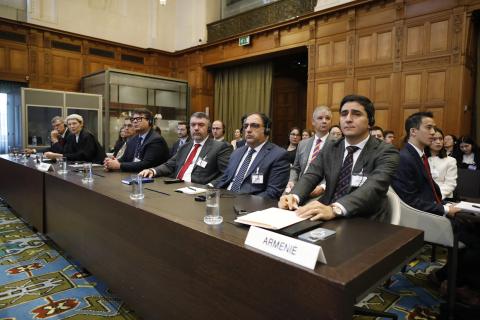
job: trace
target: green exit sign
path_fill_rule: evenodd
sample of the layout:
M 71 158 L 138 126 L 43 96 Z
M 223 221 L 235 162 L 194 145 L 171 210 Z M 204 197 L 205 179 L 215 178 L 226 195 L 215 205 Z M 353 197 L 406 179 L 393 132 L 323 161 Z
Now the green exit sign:
M 239 38 L 239 46 L 245 46 L 250 44 L 250 36 L 248 35 L 249 36 L 244 36 Z

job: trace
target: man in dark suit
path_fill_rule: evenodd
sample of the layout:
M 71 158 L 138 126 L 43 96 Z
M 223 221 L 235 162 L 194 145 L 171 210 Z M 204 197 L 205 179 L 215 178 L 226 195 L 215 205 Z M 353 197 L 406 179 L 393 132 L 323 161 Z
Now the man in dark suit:
M 417 209 L 442 216 L 446 214 L 453 216 L 460 210 L 456 207 L 443 205 L 440 189 L 431 176 L 428 159 L 424 152 L 425 147 L 430 146 L 433 141 L 435 125 L 432 112 L 418 112 L 408 117 L 405 123 L 405 127 L 407 136 L 407 142 L 404 147 L 400 152 L 400 165 L 396 173 L 392 180 L 392 187 L 398 195 L 404 202 Z
M 290 194 L 282 196 L 278 204 L 280 208 L 294 210 L 298 208 L 297 214 L 302 217 L 308 217 L 312 220 L 330 220 L 340 216 L 344 217 L 357 216 L 367 217 L 378 220 L 385 220 L 388 216 L 388 202 L 386 194 L 392 177 L 396 170 L 399 160 L 398 151 L 392 146 L 369 136 L 369 127 L 374 124 L 374 105 L 366 96 L 350 95 L 343 98 L 340 109 L 340 126 L 345 138 L 334 141 L 329 141 L 316 159 L 312 162 L 307 170 L 294 187 Z M 326 181 L 326 189 L 322 198 L 318 201 L 313 201 L 299 208 L 298 206 L 304 204 L 310 193 L 324 177 Z
M 294 163 L 290 171 L 290 177 L 287 185 L 286 192 L 290 192 L 294 185 L 305 172 L 312 161 L 317 157 L 329 138 L 329 132 L 331 127 L 332 113 L 329 107 L 325 106 L 320 106 L 314 109 L 312 120 L 312 125 L 315 131 L 315 135 L 308 139 L 300 141 L 297 150 Z M 325 188 L 324 183 L 321 183 L 311 192 L 310 197 L 318 197 L 324 192 Z
M 261 113 L 253 113 L 244 118 L 243 129 L 246 145 L 238 149 L 233 152 L 227 168 L 222 178 L 216 186 L 220 188 L 225 188 L 231 191 L 251 194 L 274 199 L 278 199 L 287 184 L 290 165 L 288 159 L 288 154 L 285 149 L 281 148 L 274 144 L 267 141 L 270 132 L 271 124 L 270 119 L 265 115 Z
M 209 116 L 202 112 L 197 112 L 192 114 L 190 121 L 190 129 L 192 140 L 179 148 L 178 152 L 165 163 L 154 168 L 144 170 L 139 174 L 144 177 L 167 176 L 177 178 L 188 182 L 192 182 L 206 185 L 210 183 L 214 184 L 224 171 L 228 163 L 231 152 L 231 148 L 225 143 L 211 139 L 208 134 L 210 123 Z
M 58 153 L 63 153 L 63 151 L 66 140 L 70 133 L 68 129 L 67 129 L 64 121 L 61 117 L 57 116 L 53 118 L 52 119 L 51 123 L 53 129 L 50 134 L 51 138 L 51 144 L 50 151 Z
M 135 110 L 131 119 L 134 129 L 137 135 L 133 137 L 127 142 L 126 151 L 120 160 L 113 158 L 106 158 L 104 162 L 105 169 L 110 170 L 119 170 L 129 172 L 137 172 L 150 167 L 164 163 L 168 159 L 169 153 L 167 144 L 163 137 L 162 137 L 152 129 L 153 123 L 153 115 L 149 110 L 145 109 Z
M 173 145 L 170 151 L 170 157 L 173 157 L 177 152 L 179 148 L 185 144 L 190 142 L 190 138 L 189 125 L 187 122 L 181 122 L 177 123 L 177 133 L 178 139 Z

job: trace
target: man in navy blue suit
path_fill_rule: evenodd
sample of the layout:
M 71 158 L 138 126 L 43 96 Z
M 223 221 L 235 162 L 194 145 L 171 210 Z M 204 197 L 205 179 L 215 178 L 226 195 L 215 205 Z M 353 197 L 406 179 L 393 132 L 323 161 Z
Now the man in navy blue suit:
M 407 137 L 407 142 L 404 147 L 400 152 L 400 164 L 395 175 L 392 180 L 392 186 L 397 194 L 404 202 L 417 209 L 439 215 L 448 215 L 452 217 L 461 209 L 452 206 L 447 206 L 442 204 L 441 199 L 442 199 L 440 189 L 431 176 L 430 170 L 427 157 L 424 152 L 425 147 L 429 146 L 433 141 L 435 123 L 431 112 L 418 112 L 409 116 L 405 122 L 405 126 Z
M 219 188 L 225 188 L 230 191 L 251 194 L 274 199 L 278 199 L 284 190 L 288 181 L 290 165 L 288 159 L 288 154 L 286 150 L 268 141 L 267 140 L 270 133 L 271 123 L 270 119 L 263 113 L 253 113 L 244 118 L 243 125 L 243 131 L 246 145 L 237 149 L 232 153 L 228 166 L 221 179 L 215 186 Z

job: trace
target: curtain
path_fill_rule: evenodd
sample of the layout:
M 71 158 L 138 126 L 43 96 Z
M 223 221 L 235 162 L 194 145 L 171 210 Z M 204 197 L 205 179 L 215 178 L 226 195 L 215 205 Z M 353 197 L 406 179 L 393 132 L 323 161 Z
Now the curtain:
M 226 138 L 229 141 L 233 139 L 233 132 L 241 126 L 241 117 L 245 114 L 253 112 L 261 112 L 269 116 L 270 112 L 272 81 L 272 72 L 273 68 L 271 62 L 265 62 L 218 70 L 215 75 L 215 119 L 221 119 L 226 125 Z

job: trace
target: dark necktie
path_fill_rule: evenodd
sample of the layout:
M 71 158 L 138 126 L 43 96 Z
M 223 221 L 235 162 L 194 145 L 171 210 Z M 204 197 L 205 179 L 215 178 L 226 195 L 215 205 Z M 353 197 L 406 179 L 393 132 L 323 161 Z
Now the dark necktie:
M 252 157 L 253 153 L 257 150 L 251 148 L 247 156 L 241 166 L 237 174 L 234 179 L 230 190 L 233 192 L 239 192 L 241 186 L 244 179 L 244 177 L 250 164 Z
M 320 151 L 320 148 L 322 140 L 319 138 L 318 138 L 314 147 L 314 152 L 313 150 L 312 156 L 310 162 L 310 163 L 314 161 L 318 155 Z
M 138 159 L 139 159 L 139 155 L 141 148 L 143 140 L 143 137 L 139 137 L 135 150 L 134 157 Z
M 195 144 L 193 149 L 190 153 L 187 159 L 179 172 L 176 178 L 182 180 L 185 173 L 195 157 L 198 150 L 201 145 L 199 144 Z
M 351 183 L 351 176 L 353 164 L 353 154 L 360 148 L 356 146 L 349 146 L 346 148 L 348 153 L 343 162 L 338 179 L 332 203 L 336 202 L 340 198 L 346 195 Z
M 442 203 L 441 202 L 441 200 L 437 193 L 435 188 L 434 186 L 433 177 L 432 179 L 429 163 L 426 154 L 423 154 L 422 158 L 424 167 L 426 171 L 429 182 L 430 185 L 436 202 L 438 204 Z

